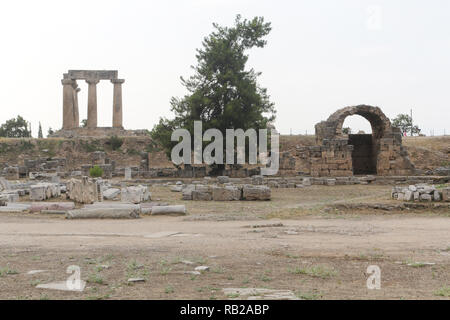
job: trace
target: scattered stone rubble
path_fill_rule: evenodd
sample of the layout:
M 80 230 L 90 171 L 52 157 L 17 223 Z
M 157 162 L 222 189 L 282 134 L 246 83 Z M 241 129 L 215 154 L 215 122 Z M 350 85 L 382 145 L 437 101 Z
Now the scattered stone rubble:
M 443 188 L 437 189 L 434 185 L 420 184 L 415 185 L 410 185 L 407 187 L 402 187 L 398 186 L 393 188 L 391 194 L 392 199 L 403 201 L 424 201 L 429 202 L 436 201 L 441 201 L 450 202 L 450 187 Z

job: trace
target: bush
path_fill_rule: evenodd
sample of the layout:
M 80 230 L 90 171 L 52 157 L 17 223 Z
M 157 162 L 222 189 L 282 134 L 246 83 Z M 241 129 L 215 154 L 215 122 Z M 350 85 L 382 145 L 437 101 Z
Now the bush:
M 92 167 L 89 171 L 90 176 L 95 178 L 102 177 L 103 175 L 103 169 L 98 166 L 93 166 L 95 167 Z
M 108 143 L 111 147 L 111 149 L 115 151 L 119 149 L 122 145 L 124 140 L 116 136 L 111 136 L 108 142 Z

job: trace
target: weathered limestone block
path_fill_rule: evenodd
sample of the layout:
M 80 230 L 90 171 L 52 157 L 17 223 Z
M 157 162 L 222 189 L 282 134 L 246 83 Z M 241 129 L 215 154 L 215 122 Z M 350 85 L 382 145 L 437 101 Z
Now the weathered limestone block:
M 183 187 L 181 185 L 177 185 L 172 187 L 171 188 L 171 192 L 181 192 L 183 191 Z
M 227 201 L 240 200 L 241 198 L 242 190 L 235 186 L 229 186 L 221 187 L 217 186 L 212 188 L 212 200 L 217 201 Z
M 256 176 L 252 176 L 252 184 L 255 185 L 262 185 L 264 183 L 264 179 L 263 176 L 259 175 L 254 175 Z
M 82 208 L 84 209 L 71 210 L 66 213 L 66 219 L 91 219 L 89 218 L 96 219 L 128 219 L 139 218 L 140 210 L 131 208 Z
M 276 181 L 268 181 L 268 186 L 271 188 L 278 188 L 279 186 L 278 182 Z
M 104 199 L 109 200 L 114 200 L 118 199 L 121 193 L 121 190 L 117 188 L 109 188 L 103 191 L 103 195 Z
M 132 172 L 130 167 L 126 167 L 124 173 L 124 179 L 127 180 L 131 180 L 132 178 Z
M 122 188 L 121 193 L 121 201 L 124 202 L 129 202 L 137 204 L 138 203 L 144 202 L 150 200 L 151 196 L 148 187 L 140 185 L 138 186 L 132 186 L 124 188 Z
M 0 201 L 2 201 L 6 203 L 14 203 L 19 201 L 19 193 L 16 191 L 8 191 L 8 192 L 0 194 Z
M 228 183 L 230 180 L 228 176 L 218 176 L 217 178 L 217 182 L 220 184 Z
M 0 191 L 4 190 L 8 190 L 10 189 L 10 185 L 9 180 L 8 182 L 5 178 L 1 177 L 0 178 Z
M 33 202 L 30 208 L 30 212 L 39 212 L 45 210 L 49 210 L 66 211 L 75 209 L 75 204 L 72 202 Z
M 412 201 L 414 199 L 414 195 L 412 191 L 411 190 L 407 190 L 404 195 L 404 200 L 407 201 Z
M 31 186 L 30 191 L 30 200 L 35 201 L 41 201 L 55 197 L 59 197 L 61 195 L 60 186 L 58 183 L 39 183 Z
M 97 201 L 102 201 L 103 197 L 101 194 L 101 189 L 100 185 L 96 179 L 91 179 L 83 176 L 81 180 L 75 179 L 71 179 L 66 183 L 67 188 L 67 192 L 68 198 L 78 203 L 91 204 Z
M 446 202 L 450 202 L 450 187 L 448 188 L 446 188 L 442 189 L 442 200 Z
M 153 206 L 151 212 L 152 215 L 185 215 L 186 213 L 186 207 L 183 205 L 173 205 L 169 206 Z
M 307 178 L 303 178 L 302 184 L 305 186 L 310 186 L 312 185 L 311 178 L 305 177 Z
M 420 200 L 423 201 L 430 201 L 431 203 L 432 199 L 432 196 L 430 194 L 426 193 L 420 195 Z
M 266 186 L 262 186 L 244 185 L 243 190 L 243 199 L 248 200 L 270 200 L 271 198 L 271 190 L 270 188 Z
M 327 179 L 326 182 L 327 185 L 332 186 L 336 185 L 336 179 L 330 178 L 332 179 Z
M 192 193 L 195 189 L 195 185 L 191 184 L 187 185 L 185 185 L 182 190 L 182 199 L 185 200 L 192 200 Z
M 197 201 L 208 201 L 212 200 L 212 193 L 206 190 L 199 190 L 195 189 L 197 190 L 192 191 L 192 200 Z
M 440 201 L 441 197 L 439 191 L 435 190 L 433 194 L 433 200 L 436 201 Z
M 0 208 L 0 212 L 21 212 L 28 211 L 31 205 L 22 203 L 13 203 L 9 202 L 5 205 L 7 206 L 1 206 Z

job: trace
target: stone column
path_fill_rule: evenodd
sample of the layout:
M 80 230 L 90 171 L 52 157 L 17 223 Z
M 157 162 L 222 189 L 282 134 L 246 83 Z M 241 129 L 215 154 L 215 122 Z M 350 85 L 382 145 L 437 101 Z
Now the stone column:
M 79 115 L 78 96 L 78 92 L 81 90 L 78 86 L 75 80 L 74 82 L 73 89 L 74 87 L 73 94 L 73 102 L 74 100 L 73 107 L 74 124 L 74 128 L 78 128 L 79 126 Z
M 113 97 L 113 127 L 116 128 L 123 128 L 123 121 L 122 100 L 122 84 L 126 80 L 122 79 L 113 79 L 110 81 L 114 84 Z
M 98 79 L 88 79 L 85 81 L 89 84 L 88 89 L 88 106 L 87 127 L 89 128 L 96 128 L 97 126 L 97 95 L 96 86 L 99 81 Z
M 72 129 L 74 126 L 74 114 L 73 110 L 74 106 L 73 93 L 73 85 L 74 81 L 70 79 L 63 79 L 61 80 L 63 87 L 63 129 Z

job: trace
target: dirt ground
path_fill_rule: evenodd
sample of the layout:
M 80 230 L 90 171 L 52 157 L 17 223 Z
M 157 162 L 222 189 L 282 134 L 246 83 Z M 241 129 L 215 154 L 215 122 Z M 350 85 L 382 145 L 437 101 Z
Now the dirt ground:
M 34 214 L 3 213 L 0 217 L 0 299 L 247 299 L 244 294 L 224 292 L 223 288 L 259 288 L 287 290 L 300 299 L 450 299 L 450 210 L 394 211 L 358 210 L 343 212 L 328 209 L 330 205 L 340 203 L 391 203 L 389 186 L 315 186 L 299 189 L 273 189 L 271 202 L 204 202 L 182 201 L 180 193 L 170 192 L 168 187 L 151 187 L 153 200 L 187 205 L 189 215 L 181 217 L 161 217 L 147 216 L 134 220 L 65 220 L 63 216 Z M 65 280 L 70 276 L 65 270 L 72 265 L 80 266 L 81 279 L 87 282 L 83 292 L 37 289 L 36 285 Z M 372 291 L 366 287 L 368 265 L 377 265 L 381 271 L 381 289 Z M 196 275 L 191 273 L 198 266 L 209 266 L 209 270 Z M 128 278 L 143 278 L 143 282 L 129 283 Z M 27 274 L 30 270 L 45 270 L 39 273 Z

